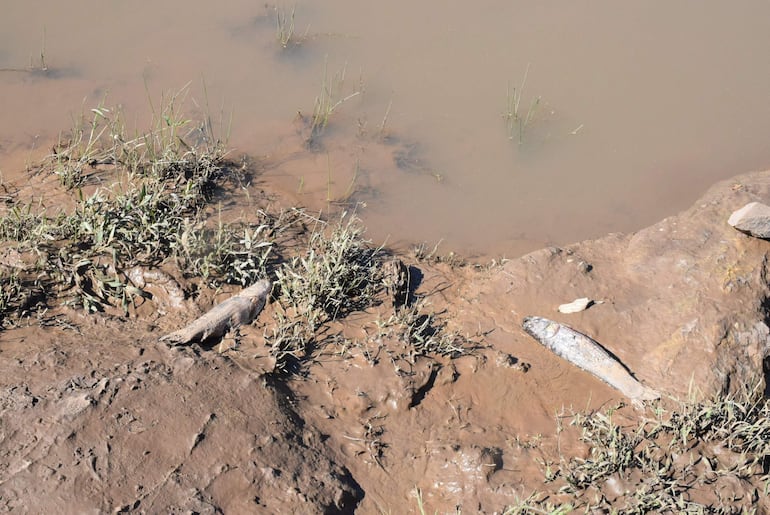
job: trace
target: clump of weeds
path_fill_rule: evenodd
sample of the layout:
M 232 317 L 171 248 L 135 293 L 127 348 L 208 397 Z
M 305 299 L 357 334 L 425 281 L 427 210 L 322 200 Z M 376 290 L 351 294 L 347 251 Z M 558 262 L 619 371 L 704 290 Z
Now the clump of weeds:
M 290 14 L 284 7 L 275 6 L 276 22 L 276 39 L 282 48 L 284 49 L 288 48 L 290 44 L 295 43 L 295 36 L 294 32 L 295 28 L 295 18 L 296 6 L 292 7 Z
M 421 243 L 412 249 L 412 253 L 415 259 L 420 262 L 437 263 L 444 263 L 452 267 L 461 267 L 467 264 L 464 259 L 453 251 L 451 251 L 445 254 L 439 254 L 438 249 L 442 242 L 443 241 L 438 241 L 430 251 L 425 243 Z
M 561 464 L 549 479 L 561 488 L 551 494 L 550 499 L 561 498 L 570 509 L 622 513 L 760 513 L 767 510 L 767 491 L 770 478 L 770 405 L 759 387 L 745 387 L 739 392 L 702 401 L 675 400 L 670 412 L 659 403 L 647 407 L 645 415 L 635 424 L 620 424 L 617 420 L 622 404 L 601 412 L 573 414 L 571 425 L 580 431 L 580 438 L 590 449 L 587 457 L 562 457 Z M 532 509 L 543 509 L 543 505 L 535 503 Z M 535 513 L 527 510 L 512 513 Z
M 266 276 L 273 257 L 274 244 L 272 240 L 274 229 L 273 220 L 268 218 L 255 223 L 244 223 L 240 222 L 225 224 L 220 220 L 216 227 L 208 227 L 204 224 L 196 224 L 188 220 L 183 221 L 181 233 L 174 251 L 184 273 L 192 277 L 198 277 L 206 282 L 210 281 L 247 286 Z
M 137 179 L 146 178 L 173 191 L 180 201 L 191 207 L 200 207 L 209 201 L 219 179 L 238 170 L 234 163 L 227 159 L 226 142 L 214 135 L 210 120 L 195 121 L 182 116 L 180 105 L 185 103 L 188 89 L 186 87 L 162 101 L 159 113 L 151 104 L 154 120 L 151 129 L 142 133 L 130 134 L 121 109 L 106 107 L 103 102 L 75 120 L 72 129 L 61 137 L 50 158 L 55 173 L 65 188 L 73 189 L 88 183 L 98 183 L 101 175 L 123 173 L 123 179 L 134 180 L 133 186 L 139 186 Z
M 294 257 L 276 271 L 277 280 L 281 293 L 281 298 L 287 305 L 300 311 L 317 311 L 324 320 L 333 320 L 346 315 L 352 311 L 360 310 L 372 305 L 381 286 L 379 279 L 381 262 L 380 249 L 372 248 L 369 242 L 362 237 L 363 230 L 356 218 L 343 213 L 337 223 L 331 225 L 318 219 L 314 220 L 315 227 L 311 231 L 306 248 L 301 254 Z
M 347 67 L 345 66 L 339 71 L 330 77 L 328 73 L 328 63 L 325 61 L 320 93 L 315 100 L 312 116 L 307 122 L 309 134 L 306 139 L 307 148 L 315 149 L 319 147 L 321 137 L 328 125 L 333 114 L 344 104 L 350 100 L 362 94 L 364 90 L 363 78 L 359 77 L 357 89 L 349 93 L 344 94 Z
M 353 312 L 363 311 L 382 304 L 389 279 L 382 249 L 372 247 L 370 242 L 364 238 L 362 229 L 356 217 L 343 213 L 336 222 L 327 222 L 305 215 L 309 226 L 306 241 L 293 256 L 280 264 L 275 271 L 277 292 L 273 326 L 264 333 L 276 362 L 275 368 L 280 371 L 287 371 L 316 348 L 328 343 L 339 342 L 341 335 L 329 333 L 330 323 L 344 318 Z M 470 352 L 477 345 L 470 338 L 448 329 L 446 320 L 431 310 L 424 298 L 408 305 L 398 305 L 388 319 L 379 319 L 373 332 L 367 338 L 369 342 L 382 342 L 385 338 L 403 343 L 404 351 L 397 357 L 414 363 L 418 356 L 438 355 L 456 357 Z
M 363 238 L 363 230 L 355 217 L 343 213 L 337 222 L 330 224 L 314 217 L 309 217 L 311 227 L 304 247 L 295 255 L 281 264 L 275 271 L 278 294 L 277 300 L 278 308 L 275 327 L 265 336 L 277 359 L 277 368 L 283 368 L 283 358 L 304 356 L 312 344 L 319 339 L 319 330 L 323 324 L 345 317 L 351 312 L 365 309 L 379 303 L 379 294 L 382 289 L 381 274 L 381 249 L 371 247 L 370 242 Z
M 465 336 L 457 331 L 448 329 L 448 322 L 432 310 L 425 299 L 419 299 L 415 302 L 395 309 L 393 314 L 386 319 L 378 319 L 377 324 L 377 331 L 374 336 L 376 340 L 389 339 L 394 339 L 404 344 L 404 351 L 400 358 L 406 359 L 409 363 L 414 363 L 417 357 L 434 355 L 457 357 L 468 353 L 479 346 L 471 337 Z
M 117 137 L 110 141 L 109 136 L 115 136 L 121 131 L 119 113 L 113 117 L 111 110 L 103 104 L 91 109 L 91 116 L 87 119 L 85 114 L 81 114 L 79 118 L 74 121 L 73 127 L 66 136 L 62 135 L 54 148 L 50 159 L 53 165 L 53 173 L 58 177 L 61 184 L 68 189 L 76 188 L 84 184 L 89 176 L 89 172 L 93 173 L 95 178 L 100 165 L 114 165 L 117 161 L 121 146 L 121 142 Z
M 69 135 L 61 137 L 51 156 L 41 166 L 41 171 L 55 174 L 64 188 L 70 192 L 68 203 L 55 209 L 42 201 L 11 205 L 0 220 L 0 241 L 17 246 L 19 251 L 37 256 L 36 272 L 42 285 L 55 297 L 63 295 L 72 303 L 91 311 L 100 311 L 109 306 L 121 307 L 125 312 L 133 302 L 147 295 L 128 280 L 125 271 L 134 266 L 158 266 L 168 259 L 177 260 L 185 274 L 202 278 L 211 284 L 232 283 L 245 285 L 266 274 L 265 268 L 271 248 L 267 223 L 210 226 L 206 221 L 206 208 L 226 182 L 239 183 L 245 175 L 243 167 L 228 159 L 225 143 L 214 135 L 209 120 L 197 123 L 180 115 L 184 91 L 163 100 L 151 130 L 129 136 L 121 111 L 101 104 L 75 122 Z M 97 186 L 88 196 L 83 188 L 105 182 L 110 179 L 109 186 Z
M 18 319 L 28 314 L 39 303 L 43 301 L 41 288 L 35 277 L 15 269 L 3 266 L 0 270 L 0 327 L 13 326 Z
M 276 22 L 276 39 L 281 49 L 286 50 L 299 46 L 306 40 L 309 28 L 305 30 L 304 34 L 299 35 L 295 30 L 295 26 L 296 4 L 290 10 L 283 6 L 273 6 L 275 14 Z

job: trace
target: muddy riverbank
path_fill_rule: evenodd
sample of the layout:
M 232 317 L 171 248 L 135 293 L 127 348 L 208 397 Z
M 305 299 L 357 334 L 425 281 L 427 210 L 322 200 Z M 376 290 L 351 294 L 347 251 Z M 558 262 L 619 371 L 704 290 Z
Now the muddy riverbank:
M 344 513 L 449 512 L 522 513 L 559 506 L 655 509 L 709 506 L 724 510 L 765 509 L 767 434 L 764 400 L 767 354 L 767 243 L 735 231 L 725 223 L 731 212 L 749 201 L 770 199 L 770 172 L 747 174 L 717 184 L 688 210 L 638 232 L 538 250 L 522 257 L 470 264 L 461 255 L 436 253 L 431 247 L 397 253 L 368 244 L 358 223 L 337 213 L 325 218 L 292 208 L 292 197 L 268 176 L 276 161 L 229 161 L 213 147 L 197 153 L 152 133 L 176 152 L 172 167 L 151 166 L 122 147 L 109 158 L 82 159 L 73 140 L 41 165 L 6 177 L 3 257 L 4 329 L 0 335 L 0 508 L 33 512 L 147 511 Z M 643 383 L 663 393 L 663 400 L 634 406 L 617 391 L 547 351 L 520 328 L 527 315 L 547 316 L 591 335 L 617 357 Z M 173 348 L 159 341 L 260 275 L 276 282 L 272 298 L 255 322 L 220 340 Z M 393 259 L 408 269 L 407 295 L 394 304 Z M 560 314 L 556 306 L 584 296 L 600 301 L 578 314 Z M 293 161 L 318 159 L 311 149 Z

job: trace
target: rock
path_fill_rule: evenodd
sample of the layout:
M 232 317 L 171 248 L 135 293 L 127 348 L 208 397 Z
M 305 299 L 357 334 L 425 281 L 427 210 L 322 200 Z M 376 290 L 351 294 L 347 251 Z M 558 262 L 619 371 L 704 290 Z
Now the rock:
M 770 239 L 770 206 L 757 202 L 750 202 L 740 209 L 733 212 L 728 220 L 728 224 L 738 230 L 758 238 L 766 239 Z
M 764 240 L 744 237 L 724 223 L 735 206 L 770 197 L 770 171 L 747 174 L 716 184 L 689 209 L 633 234 L 616 234 L 555 249 L 543 249 L 507 263 L 491 276 L 485 285 L 476 285 L 478 303 L 488 311 L 502 298 L 507 298 L 506 316 L 496 315 L 496 326 L 514 335 L 526 314 L 551 310 L 567 296 L 590 290 L 593 296 L 607 300 L 601 309 L 589 309 L 581 314 L 581 326 L 605 344 L 606 348 L 633 371 L 637 379 L 663 393 L 685 398 L 691 395 L 700 399 L 749 387 L 765 388 L 768 372 L 762 369 L 770 362 L 770 287 L 770 248 Z M 507 351 L 526 356 L 526 340 L 512 339 Z M 576 274 L 574 263 L 578 258 L 593 264 L 591 274 Z M 602 386 L 597 380 L 590 388 L 598 392 Z M 736 181 L 745 186 L 737 192 L 732 186 Z

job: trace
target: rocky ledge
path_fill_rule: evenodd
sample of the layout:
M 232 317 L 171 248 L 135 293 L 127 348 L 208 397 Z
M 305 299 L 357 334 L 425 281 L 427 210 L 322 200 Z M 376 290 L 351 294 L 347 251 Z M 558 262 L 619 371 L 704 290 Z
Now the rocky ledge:
M 750 202 L 767 202 L 770 198 L 770 171 L 749 173 L 716 184 L 688 210 L 631 235 L 611 234 L 605 237 L 560 248 L 546 248 L 505 264 L 482 289 L 479 303 L 504 301 L 511 304 L 510 316 L 499 322 L 513 332 L 525 316 L 547 314 L 555 319 L 591 336 L 616 356 L 646 385 L 669 395 L 704 397 L 732 391 L 744 385 L 765 387 L 769 351 L 768 305 L 768 254 L 770 242 L 744 234 L 727 224 L 730 214 Z M 581 296 L 602 301 L 577 314 L 561 314 L 555 311 L 556 306 Z

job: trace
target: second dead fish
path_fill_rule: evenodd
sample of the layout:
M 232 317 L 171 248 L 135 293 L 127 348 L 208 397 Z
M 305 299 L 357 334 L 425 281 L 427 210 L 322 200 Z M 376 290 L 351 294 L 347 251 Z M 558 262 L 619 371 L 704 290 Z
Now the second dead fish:
M 263 279 L 217 305 L 202 316 L 192 322 L 184 328 L 162 337 L 160 341 L 165 341 L 172 345 L 181 345 L 196 341 L 203 341 L 219 337 L 243 324 L 251 323 L 264 307 L 266 300 L 272 289 L 271 280 Z

